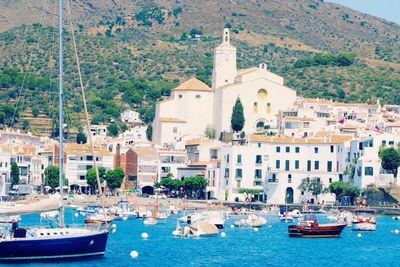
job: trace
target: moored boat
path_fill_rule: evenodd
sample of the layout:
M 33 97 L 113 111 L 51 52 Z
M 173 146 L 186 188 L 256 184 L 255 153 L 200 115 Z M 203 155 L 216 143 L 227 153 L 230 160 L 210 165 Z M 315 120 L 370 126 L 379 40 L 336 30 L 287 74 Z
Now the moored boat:
M 370 209 L 357 209 L 353 211 L 352 230 L 355 231 L 375 231 L 376 229 L 376 222 L 375 211 Z
M 298 224 L 294 225 L 288 225 L 288 231 L 289 237 L 339 237 L 341 233 L 347 224 L 338 222 L 334 223 L 323 224 L 319 224 L 315 215 L 311 214 L 306 214 Z
M 178 222 L 175 230 L 176 236 L 187 237 L 208 237 L 215 236 L 217 235 L 219 231 L 217 227 L 213 224 L 211 224 L 204 220 L 199 220 L 188 225 L 181 227 Z

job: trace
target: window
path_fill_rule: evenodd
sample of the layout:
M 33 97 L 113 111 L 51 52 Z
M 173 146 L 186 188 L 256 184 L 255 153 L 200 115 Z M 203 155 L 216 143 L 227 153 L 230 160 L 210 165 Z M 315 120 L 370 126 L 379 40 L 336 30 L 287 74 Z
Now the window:
M 318 151 L 318 147 L 314 147 L 314 153 L 316 153 L 317 155 Z
M 307 163 L 307 171 L 311 171 L 311 160 L 308 160 Z
M 261 164 L 262 162 L 262 156 L 260 155 L 256 155 L 256 164 Z
M 286 153 L 289 153 L 290 151 L 290 147 L 286 147 L 285 149 Z
M 291 183 L 292 181 L 292 175 L 290 174 L 288 174 L 288 183 Z
M 253 107 L 253 112 L 256 113 L 258 112 L 258 106 L 257 102 L 254 102 Z
M 262 178 L 262 170 L 260 169 L 256 169 L 255 172 L 255 178 L 260 179 Z
M 173 127 L 173 133 L 177 133 L 177 127 Z
M 275 168 L 278 169 L 280 168 L 280 160 L 276 160 Z
M 88 161 L 93 160 L 93 156 L 87 156 L 87 159 Z
M 365 176 L 372 176 L 373 174 L 373 167 L 365 167 L 364 172 Z
M 314 168 L 315 170 L 319 170 L 319 161 L 315 161 L 314 164 Z
M 236 169 L 236 175 L 235 173 L 236 178 L 242 178 L 242 169 Z
M 290 166 L 290 161 L 289 160 L 285 160 L 285 170 L 288 171 Z
M 224 177 L 229 177 L 229 168 L 225 168 L 225 172 Z
M 178 97 L 181 98 L 182 98 L 182 94 L 179 94 Z
M 389 141 L 388 144 L 390 145 L 394 145 L 394 141 Z
M 300 153 L 300 147 L 295 147 L 295 153 Z
M 229 158 L 229 154 L 227 154 L 226 157 L 226 161 L 228 164 L 230 159 Z
M 332 183 L 332 178 L 329 178 L 329 183 Z
M 275 182 L 273 183 L 278 182 L 277 177 L 276 179 L 276 175 L 277 174 L 273 173 L 271 178 L 270 178 L 268 182 Z
M 330 152 L 333 153 L 334 153 L 334 146 L 332 144 L 330 147 Z
M 84 175 L 80 175 L 79 179 L 81 180 L 85 180 L 85 176 Z
M 267 103 L 266 110 L 267 115 L 268 114 L 271 113 L 271 104 L 269 103 Z
M 261 143 L 256 144 L 258 145 L 258 148 L 261 148 Z
M 386 145 L 386 141 L 384 139 L 382 142 L 382 146 L 385 146 Z
M 332 161 L 328 161 L 327 164 L 327 172 L 332 172 Z
M 299 169 L 299 160 L 295 160 L 295 169 Z
M 237 163 L 241 163 L 242 161 L 242 156 L 243 155 L 239 154 L 237 156 Z
M 202 97 L 198 94 L 199 95 L 196 95 L 197 100 L 198 99 Z
M 276 148 L 276 153 L 280 153 L 280 147 L 278 145 Z
M 259 89 L 257 94 L 259 98 L 263 99 L 267 97 L 267 91 L 264 89 Z

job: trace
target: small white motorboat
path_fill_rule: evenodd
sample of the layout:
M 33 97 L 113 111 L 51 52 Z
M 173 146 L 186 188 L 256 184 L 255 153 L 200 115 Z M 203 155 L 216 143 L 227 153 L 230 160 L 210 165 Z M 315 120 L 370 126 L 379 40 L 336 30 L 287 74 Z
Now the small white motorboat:
M 145 218 L 143 221 L 144 225 L 156 225 L 158 221 L 156 220 L 158 219 L 151 217 L 147 217 L 149 218 Z
M 264 217 L 258 216 L 254 214 L 249 214 L 251 215 L 248 215 L 247 219 L 242 219 L 235 222 L 234 223 L 235 226 L 238 227 L 250 227 L 257 228 L 261 227 L 267 223 L 267 221 Z
M 219 210 L 210 210 L 208 211 L 207 211 L 205 220 L 211 224 L 214 224 L 218 229 L 222 229 L 224 228 L 225 218 L 224 212 Z
M 219 230 L 218 229 L 214 224 L 210 224 L 210 223 L 204 220 L 201 220 L 194 222 L 186 226 L 181 227 L 177 221 L 177 226 L 175 232 L 174 230 L 174 235 L 182 237 L 209 237 L 218 235 Z

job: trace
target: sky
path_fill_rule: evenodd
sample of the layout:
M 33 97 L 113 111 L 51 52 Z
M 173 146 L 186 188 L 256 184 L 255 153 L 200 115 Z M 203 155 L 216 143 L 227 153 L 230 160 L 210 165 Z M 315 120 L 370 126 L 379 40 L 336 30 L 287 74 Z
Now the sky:
M 358 11 L 368 14 L 383 18 L 389 21 L 395 22 L 400 25 L 400 0 L 326 0 L 326 2 L 331 2 L 340 4 L 351 8 Z

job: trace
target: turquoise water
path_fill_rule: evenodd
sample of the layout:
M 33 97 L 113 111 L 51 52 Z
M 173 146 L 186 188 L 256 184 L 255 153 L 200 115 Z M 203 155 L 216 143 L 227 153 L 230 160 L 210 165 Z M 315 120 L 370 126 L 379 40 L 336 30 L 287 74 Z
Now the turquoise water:
M 400 266 L 400 234 L 396 235 L 389 231 L 400 228 L 400 221 L 396 221 L 389 217 L 381 216 L 377 218 L 377 230 L 373 232 L 363 232 L 361 237 L 357 237 L 358 232 L 353 232 L 349 227 L 344 230 L 340 238 L 313 239 L 301 238 L 288 238 L 287 233 L 287 224 L 280 222 L 276 215 L 266 215 L 269 227 L 262 228 L 257 232 L 251 229 L 233 228 L 228 227 L 238 218 L 228 219 L 225 230 L 226 238 L 219 237 L 191 239 L 173 237 L 171 233 L 174 229 L 177 217 L 171 215 L 165 223 L 145 227 L 142 220 L 116 221 L 117 231 L 110 235 L 105 257 L 96 259 L 49 262 L 24 263 L 23 266 L 142 266 L 324 266 L 378 266 Z M 22 218 L 22 225 L 26 225 L 39 222 L 39 215 L 29 215 Z M 129 255 L 132 250 L 136 250 L 140 255 L 133 260 Z M 66 220 L 71 221 L 74 214 L 70 209 L 66 215 Z M 144 232 L 149 234 L 148 240 L 142 240 L 140 235 Z M 324 217 L 320 217 L 321 222 Z

